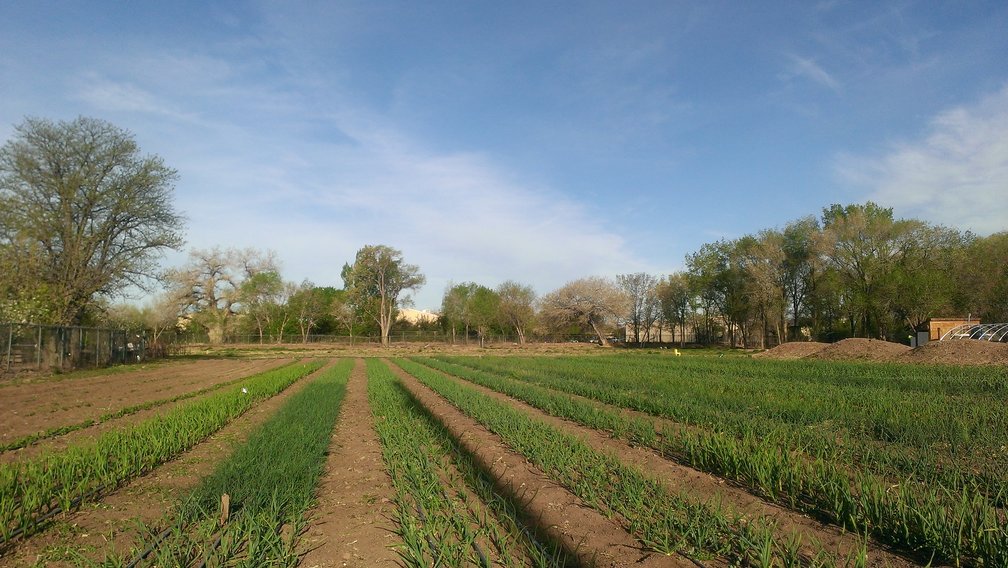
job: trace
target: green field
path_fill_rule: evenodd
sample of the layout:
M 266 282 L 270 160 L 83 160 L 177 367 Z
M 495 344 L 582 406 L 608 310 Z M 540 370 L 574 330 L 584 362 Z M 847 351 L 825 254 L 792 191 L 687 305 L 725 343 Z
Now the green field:
M 337 504 L 360 498 L 333 492 L 320 504 L 319 488 L 326 475 L 344 475 L 356 454 L 323 469 L 323 462 L 339 450 L 335 435 L 373 436 L 376 458 L 363 474 L 388 481 L 387 489 L 367 486 L 364 510 L 388 502 L 388 513 L 369 525 L 402 566 L 591 566 L 617 542 L 628 542 L 616 562 L 671 560 L 706 565 L 760 567 L 1008 566 L 1008 373 L 1004 368 L 763 360 L 732 353 L 599 351 L 574 355 L 478 355 L 394 353 L 354 360 L 296 362 L 207 388 L 196 382 L 189 393 L 165 398 L 151 390 L 142 416 L 132 418 L 133 405 L 113 414 L 96 411 L 94 424 L 54 425 L 45 442 L 57 442 L 62 435 L 122 421 L 120 428 L 18 461 L 9 447 L 0 474 L 0 566 L 15 565 L 35 553 L 36 565 L 224 566 L 303 565 L 311 526 L 341 526 L 346 519 Z M 162 517 L 124 508 L 119 525 L 138 533 L 115 547 L 96 543 L 76 551 L 85 535 L 76 515 L 105 509 L 105 497 L 133 491 L 131 484 L 199 446 L 250 410 L 270 408 L 233 448 L 219 447 L 202 473 L 186 473 L 189 489 L 172 497 Z M 350 392 L 370 420 L 338 421 Z M 498 461 L 522 465 L 521 486 L 503 480 Z M 220 508 L 225 493 L 233 506 L 229 517 Z M 268 401 L 287 391 L 289 399 L 270 405 Z M 551 487 L 553 498 L 537 496 L 542 487 Z M 564 510 L 547 523 L 541 516 Z

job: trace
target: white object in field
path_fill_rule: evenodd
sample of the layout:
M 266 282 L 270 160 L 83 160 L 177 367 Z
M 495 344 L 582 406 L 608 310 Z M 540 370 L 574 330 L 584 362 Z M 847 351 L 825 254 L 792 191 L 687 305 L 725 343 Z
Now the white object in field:
M 679 350 L 678 349 L 674 349 L 674 355 L 677 356 L 681 356 L 681 354 Z
M 247 388 L 243 387 L 241 390 L 241 391 L 243 394 L 247 394 L 248 392 Z

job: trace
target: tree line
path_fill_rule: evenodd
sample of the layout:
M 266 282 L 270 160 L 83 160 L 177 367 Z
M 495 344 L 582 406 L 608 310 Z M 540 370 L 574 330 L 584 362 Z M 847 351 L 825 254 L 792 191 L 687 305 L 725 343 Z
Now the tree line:
M 787 223 L 783 229 L 767 229 L 755 234 L 706 244 L 686 257 L 685 270 L 655 281 L 645 302 L 669 323 L 692 327 L 698 342 L 763 347 L 772 342 L 807 339 L 834 341 L 848 336 L 902 340 L 909 334 L 923 330 L 931 317 L 962 315 L 989 322 L 1008 321 L 1008 233 L 1003 232 L 984 237 L 914 219 L 896 219 L 892 209 L 869 203 L 825 207 L 820 217 L 809 216 Z
M 394 328 L 414 325 L 438 330 L 458 342 L 507 333 L 521 344 L 531 337 L 590 335 L 604 345 L 625 328 L 625 340 L 639 344 L 669 339 L 755 348 L 789 340 L 833 340 L 853 336 L 902 339 L 935 316 L 966 315 L 989 322 L 1008 321 L 1008 232 L 983 237 L 914 219 L 896 219 L 892 210 L 872 203 L 827 206 L 820 216 L 809 216 L 750 235 L 705 244 L 686 257 L 683 270 L 667 275 L 640 273 L 580 278 L 539 297 L 531 284 L 509 280 L 493 288 L 476 282 L 451 283 L 445 290 L 438 321 L 407 324 L 396 316 L 426 279 L 418 266 L 407 263 L 399 251 L 386 245 L 365 245 L 341 270 L 342 286 L 285 281 L 276 253 L 251 249 L 215 248 L 191 251 L 186 265 L 164 271 L 157 265 L 162 252 L 183 246 L 184 218 L 173 208 L 172 195 L 177 173 L 156 156 L 143 156 L 131 134 L 106 122 L 83 117 L 72 121 L 25 120 L 0 150 L 0 321 L 65 325 L 108 325 L 149 330 L 155 339 L 169 330 L 198 330 L 215 343 L 240 334 L 265 343 L 296 335 L 306 342 L 311 335 L 378 335 L 385 344 Z M 112 303 L 127 286 L 160 294 L 144 308 Z

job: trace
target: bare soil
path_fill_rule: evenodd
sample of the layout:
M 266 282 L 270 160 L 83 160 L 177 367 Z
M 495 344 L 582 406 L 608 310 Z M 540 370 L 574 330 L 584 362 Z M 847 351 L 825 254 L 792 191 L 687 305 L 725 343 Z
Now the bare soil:
M 437 418 L 486 471 L 496 479 L 497 490 L 521 503 L 527 519 L 559 543 L 583 564 L 609 568 L 673 566 L 677 567 L 696 566 L 684 557 L 667 556 L 642 550 L 641 544 L 615 522 L 603 516 L 533 466 L 520 454 L 514 452 L 499 438 L 398 367 L 390 365 L 413 396 Z
M 806 358 L 812 359 L 833 360 L 857 360 L 880 361 L 890 361 L 910 350 L 909 346 L 882 340 L 858 338 L 848 338 L 832 344 Z
M 405 357 L 419 355 L 449 354 L 454 355 L 510 355 L 533 356 L 587 355 L 613 353 L 613 349 L 583 342 L 559 343 L 528 343 L 521 345 L 514 343 L 486 343 L 482 348 L 477 340 L 467 344 L 460 342 L 456 344 L 437 342 L 393 342 L 388 348 L 376 343 L 360 343 L 352 345 L 341 343 L 301 343 L 266 346 L 255 344 L 238 344 L 218 346 L 198 346 L 193 348 L 193 352 L 208 356 L 237 353 L 244 357 L 285 356 L 368 357 Z
M 790 360 L 804 358 L 819 352 L 831 344 L 818 342 L 787 342 L 765 351 L 753 355 L 754 358 L 760 358 Z
M 487 388 L 447 374 L 446 375 L 480 392 L 517 408 L 529 415 L 580 438 L 597 450 L 617 456 L 625 463 L 632 465 L 662 482 L 671 492 L 689 496 L 701 502 L 721 504 L 725 510 L 735 511 L 750 519 L 769 517 L 776 523 L 776 531 L 782 542 L 787 540 L 787 534 L 800 533 L 806 546 L 813 542 L 842 559 L 850 558 L 861 545 L 858 537 L 835 526 L 822 523 L 802 513 L 785 508 L 755 496 L 733 482 L 678 463 L 659 454 L 649 448 L 631 445 L 606 433 L 586 427 L 578 423 L 550 415 L 524 402 Z M 918 564 L 890 552 L 883 544 L 871 543 L 869 547 L 869 566 L 885 566 L 893 568 L 918 566 Z M 623 412 L 627 415 L 655 420 L 654 417 L 576 397 L 611 411 Z M 667 421 L 656 421 L 663 427 L 678 428 L 683 426 Z
M 24 436 L 60 426 L 76 424 L 89 420 L 96 421 L 104 414 L 151 401 L 169 398 L 265 370 L 286 363 L 289 359 L 268 359 L 264 360 L 207 360 L 157 366 L 132 372 L 77 378 L 60 381 L 43 381 L 8 385 L 0 393 L 0 443 L 9 443 Z
M 1008 343 L 1002 343 L 969 339 L 962 339 L 931 342 L 923 346 L 912 349 L 904 345 L 875 339 L 851 338 L 832 344 L 813 342 L 793 342 L 785 343 L 766 351 L 753 355 L 754 358 L 789 360 L 798 359 L 847 360 L 958 365 L 1008 365 Z
M 317 502 L 309 529 L 303 536 L 303 546 L 307 551 L 300 565 L 309 568 L 398 566 L 399 555 L 391 548 L 400 542 L 392 523 L 394 489 L 384 467 L 380 444 L 376 434 L 367 396 L 367 378 L 363 360 L 357 359 L 349 380 L 338 423 L 334 433 L 324 473 L 318 489 Z
M 956 340 L 935 341 L 901 354 L 894 360 L 902 362 L 971 365 L 1008 365 L 1008 343 L 1002 343 L 969 339 L 954 339 Z
M 189 492 L 223 460 L 295 393 L 311 381 L 306 377 L 286 389 L 280 394 L 260 403 L 190 450 L 141 477 L 135 479 L 98 501 L 58 518 L 48 530 L 27 539 L 0 557 L 0 568 L 31 566 L 77 566 L 76 556 L 100 562 L 107 557 L 129 557 L 140 542 L 138 532 L 139 523 L 154 524 L 171 517 L 181 498 Z

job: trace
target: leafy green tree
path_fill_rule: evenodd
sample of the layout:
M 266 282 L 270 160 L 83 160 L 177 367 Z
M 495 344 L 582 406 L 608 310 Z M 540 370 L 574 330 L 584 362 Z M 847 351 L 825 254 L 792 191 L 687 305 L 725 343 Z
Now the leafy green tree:
M 282 277 L 276 270 L 266 270 L 251 275 L 239 285 L 239 302 L 243 306 L 245 315 L 254 323 L 259 337 L 259 343 L 263 344 L 265 331 L 271 328 L 271 323 L 276 313 L 284 285 Z
M 914 332 L 926 330 L 926 323 L 932 317 L 949 314 L 954 311 L 955 296 L 960 277 L 957 272 L 972 236 L 953 229 L 921 223 L 913 228 L 904 252 L 894 269 L 894 284 L 892 306 L 895 315 Z
M 699 251 L 686 256 L 686 265 L 693 296 L 697 299 L 697 307 L 701 315 L 700 333 L 697 334 L 698 340 L 704 344 L 709 345 L 716 339 L 715 320 L 720 291 L 718 283 L 719 276 L 724 269 L 722 259 L 714 245 L 709 243 L 701 246 Z
M 419 267 L 405 262 L 400 251 L 384 245 L 367 245 L 357 252 L 354 264 L 344 271 L 345 287 L 353 304 L 361 309 L 379 325 L 382 345 L 389 345 L 389 332 L 395 320 L 396 311 L 400 305 L 409 303 L 409 296 L 400 297 L 403 292 L 417 289 L 426 282 L 424 275 L 420 273 Z
M 688 274 L 684 272 L 678 272 L 670 275 L 665 279 L 660 280 L 656 286 L 656 292 L 665 321 L 672 325 L 673 341 L 676 334 L 676 326 L 680 331 L 680 346 L 685 347 L 686 326 L 691 314 L 691 306 L 692 292 Z
M 514 329 L 519 339 L 520 344 L 525 345 L 527 330 L 535 323 L 535 312 L 534 305 L 537 298 L 533 287 L 509 280 L 502 283 L 497 287 L 496 291 L 500 299 L 498 315 L 502 326 L 506 328 Z
M 985 322 L 992 323 L 1008 322 L 1008 231 L 973 240 L 965 245 L 961 261 L 955 273 L 956 282 L 955 305 L 961 314 L 971 314 Z
M 16 127 L 14 137 L 0 149 L 0 241 L 1 254 L 9 265 L 36 267 L 26 292 L 12 298 L 18 305 L 31 304 L 40 292 L 47 297 L 46 305 L 20 311 L 56 324 L 80 324 L 96 297 L 113 298 L 130 284 L 145 289 L 157 272 L 157 260 L 163 251 L 181 247 L 183 220 L 172 205 L 173 184 L 178 175 L 157 156 L 143 156 L 131 134 L 107 122 L 83 117 L 74 120 L 55 122 L 31 117 Z M 10 303 L 11 285 L 0 283 L 6 301 Z M 0 282 L 11 273 L 3 270 Z
M 487 336 L 496 326 L 499 320 L 500 296 L 493 290 L 485 286 L 478 285 L 470 299 L 470 306 L 468 311 L 470 315 L 472 324 L 476 330 L 482 344 Z
M 921 225 L 919 221 L 894 219 L 892 208 L 883 208 L 870 201 L 863 205 L 833 205 L 823 210 L 823 228 L 831 246 L 827 252 L 827 257 L 840 276 L 846 289 L 846 298 L 856 322 L 852 322 L 852 329 L 859 323 L 862 335 L 883 338 L 892 324 L 892 308 L 896 284 L 896 267 L 911 246 L 914 232 Z
M 290 308 L 302 339 L 302 343 L 307 343 L 309 335 L 331 310 L 331 300 L 325 289 L 317 287 L 306 279 L 298 286 L 288 300 L 288 304 Z
M 479 285 L 471 282 L 457 284 L 449 284 L 445 291 L 442 299 L 441 314 L 441 321 L 446 330 L 451 332 L 453 345 L 455 343 L 458 328 L 464 329 L 466 343 L 468 343 L 470 327 L 472 323 L 471 306 L 471 299 Z
M 649 332 L 653 320 L 653 301 L 655 297 L 654 292 L 657 282 L 657 278 L 647 273 L 639 272 L 637 273 L 617 275 L 617 282 L 629 299 L 629 310 L 625 317 L 633 329 L 633 341 L 638 345 L 641 340 L 641 328 Z
M 782 285 L 784 297 L 791 317 L 791 322 L 785 337 L 790 340 L 799 339 L 802 315 L 810 311 L 810 298 L 814 293 L 817 278 L 822 272 L 821 258 L 817 244 L 821 241 L 820 236 L 821 232 L 818 221 L 814 216 L 808 216 L 787 224 L 781 234 L 781 247 L 783 255 L 782 270 Z

